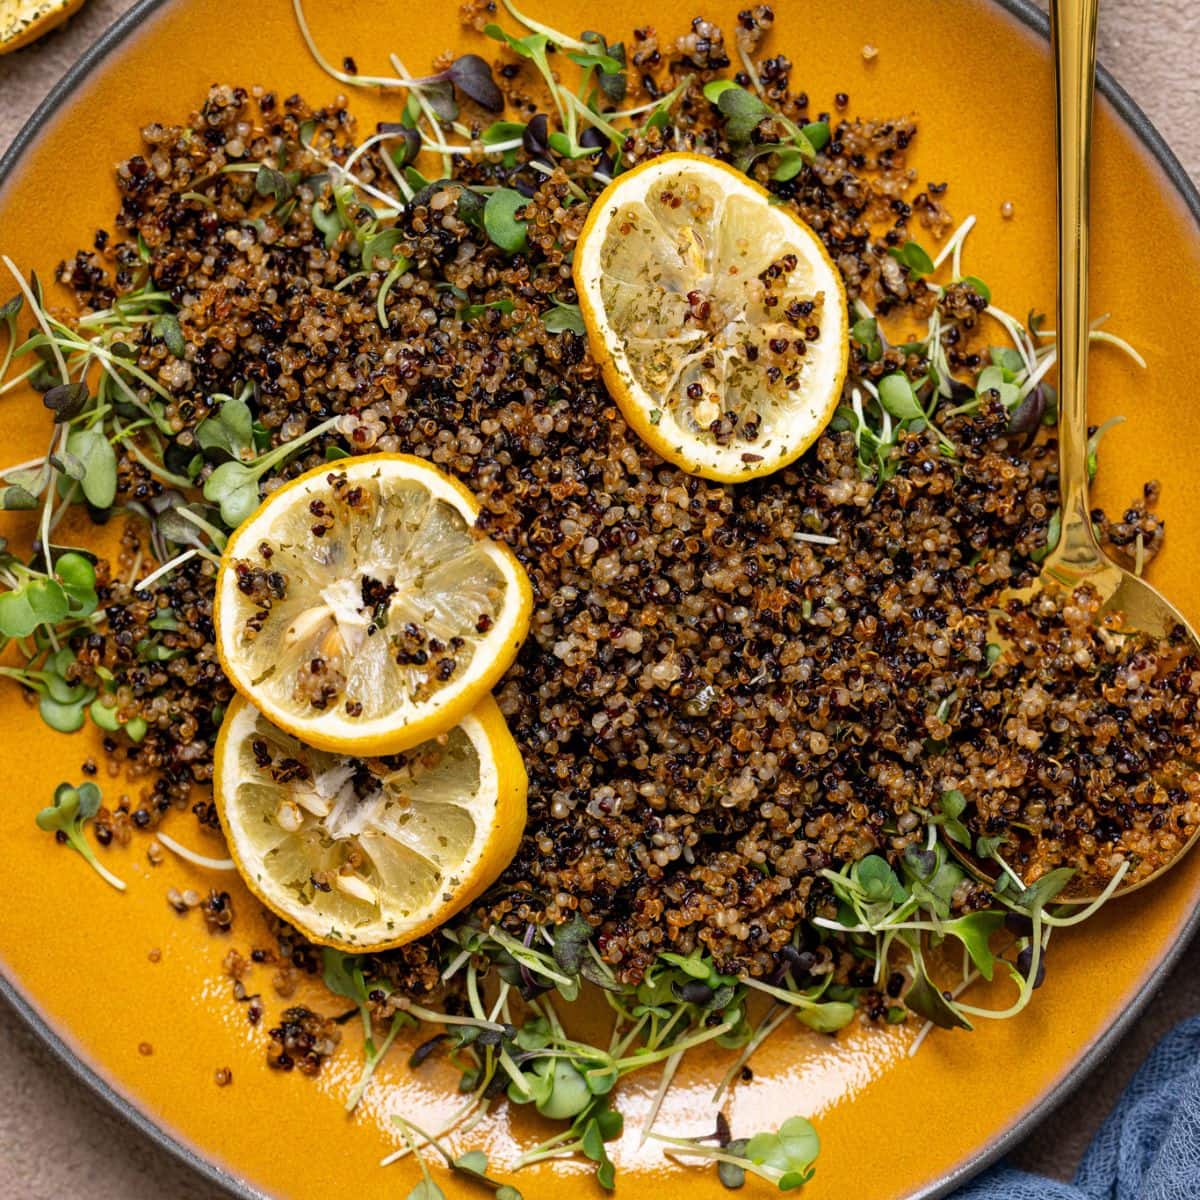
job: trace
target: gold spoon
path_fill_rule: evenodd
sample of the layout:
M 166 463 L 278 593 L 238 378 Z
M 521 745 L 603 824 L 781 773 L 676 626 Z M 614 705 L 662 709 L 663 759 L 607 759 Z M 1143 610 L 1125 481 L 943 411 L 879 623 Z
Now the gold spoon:
M 1061 532 L 1057 546 L 1047 555 L 1038 578 L 1028 588 L 1009 590 L 998 599 L 999 608 L 1014 600 L 1027 607 L 1043 591 L 1069 592 L 1085 582 L 1099 595 L 1102 612 L 1123 613 L 1123 632 L 1143 632 L 1159 639 L 1181 626 L 1200 657 L 1200 639 L 1180 612 L 1147 582 L 1110 560 L 1097 543 L 1090 517 L 1087 464 L 1087 356 L 1090 337 L 1088 318 L 1088 274 L 1089 202 L 1092 119 L 1099 0 L 1052 0 L 1050 10 L 1056 74 L 1058 189 L 1058 305 L 1059 399 L 1058 426 Z M 1152 882 L 1178 861 L 1200 836 L 1198 828 L 1180 852 L 1150 875 L 1118 891 L 1121 895 Z M 950 843 L 958 858 L 978 877 L 995 880 L 977 859 Z M 1069 903 L 1088 903 L 1097 896 L 1069 889 L 1059 900 Z M 1004 641 L 993 631 L 992 640 Z

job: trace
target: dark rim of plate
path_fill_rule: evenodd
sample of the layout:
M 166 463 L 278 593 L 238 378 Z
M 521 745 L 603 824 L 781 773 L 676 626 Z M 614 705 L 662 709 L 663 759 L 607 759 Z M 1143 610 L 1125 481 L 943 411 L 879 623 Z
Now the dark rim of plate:
M 1131 1026 L 1172 969 L 1200 924 L 1199 906 L 1190 915 L 1181 932 L 1119 1017 L 1091 1045 L 1055 1085 L 988 1146 L 905 1200 L 936 1200 L 957 1188 L 1016 1145 L 1097 1067 Z M 115 1090 L 102 1075 L 86 1063 L 25 998 L 17 986 L 0 970 L 0 994 L 73 1075 L 92 1090 L 157 1145 L 194 1169 L 198 1174 L 242 1200 L 271 1200 L 266 1194 L 204 1156 L 159 1125 L 130 1098 Z M 77 86 L 157 9 L 169 0 L 140 0 L 95 41 L 57 83 L 27 121 L 0 160 L 0 187 L 17 168 L 23 153 L 62 106 L 69 102 Z M 1101 65 L 1098 72 L 1097 89 L 1158 163 L 1200 227 L 1200 193 L 1161 134 L 1115 78 Z M 1006 10 L 1044 38 L 1049 39 L 1049 19 L 1029 0 L 986 0 Z

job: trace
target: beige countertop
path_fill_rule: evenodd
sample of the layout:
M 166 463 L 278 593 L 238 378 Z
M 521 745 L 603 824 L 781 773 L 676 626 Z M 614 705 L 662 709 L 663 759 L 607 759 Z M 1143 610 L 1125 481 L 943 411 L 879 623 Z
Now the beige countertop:
M 0 1005 L 0 1200 L 48 1200 L 62 1196 L 101 1200 L 216 1200 L 220 1194 L 115 1116 L 60 1065 L 4 1004 Z M 1101 59 L 1157 125 L 1194 179 L 1200 179 L 1200 80 L 1193 66 L 1200 47 L 1200 6 L 1192 0 L 1107 0 L 1101 23 Z M 1200 943 L 1193 946 L 1135 1027 L 1066 1105 L 1034 1132 L 1016 1156 L 1021 1166 L 1069 1177 L 1085 1144 L 1148 1049 L 1172 1024 L 1200 1010 Z M 5 149 L 38 102 L 78 56 L 130 4 L 130 0 L 92 0 L 80 14 L 39 43 L 0 60 L 0 151 Z

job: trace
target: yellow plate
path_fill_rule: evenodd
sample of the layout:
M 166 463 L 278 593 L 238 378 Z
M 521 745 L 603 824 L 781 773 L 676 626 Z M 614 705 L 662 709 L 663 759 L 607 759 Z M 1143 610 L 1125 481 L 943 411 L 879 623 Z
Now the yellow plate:
M 400 1111 L 431 1127 L 456 1104 L 451 1073 L 433 1061 L 415 1075 L 394 1052 L 352 1120 L 340 1108 L 359 1066 L 357 1033 L 347 1025 L 344 1048 L 316 1081 L 266 1069 L 264 1029 L 289 1001 L 337 1009 L 315 986 L 285 1003 L 272 990 L 270 968 L 255 967 L 246 983 L 265 995 L 268 1018 L 252 1029 L 220 966 L 229 948 L 269 944 L 251 897 L 232 886 L 236 916 L 233 938 L 207 934 L 197 913 L 179 918 L 163 900 L 168 886 L 207 888 L 211 878 L 186 864 L 147 865 L 143 838 L 104 859 L 131 885 L 119 896 L 33 825 L 34 811 L 95 747 L 86 734 L 67 739 L 49 732 L 11 687 L 0 690 L 0 791 L 5 797 L 0 952 L 5 975 L 74 1054 L 142 1115 L 243 1191 L 304 1200 L 351 1193 L 363 1200 L 406 1195 L 416 1176 L 411 1164 L 378 1169 L 378 1157 L 398 1143 L 388 1116 Z M 773 1039 L 754 1062 L 754 1083 L 738 1087 L 730 1113 L 736 1130 L 776 1125 L 785 1114 L 806 1113 L 818 1122 L 824 1148 L 805 1200 L 893 1200 L 930 1195 L 976 1163 L 1067 1082 L 1163 970 L 1200 900 L 1200 855 L 1194 855 L 1154 888 L 1116 903 L 1088 927 L 1055 939 L 1049 980 L 1023 1018 L 964 1034 L 936 1032 L 910 1060 L 911 1031 L 853 1028 L 834 1040 L 800 1031 Z M 980 215 L 967 260 L 1014 312 L 1053 308 L 1053 110 L 1047 45 L 1012 17 L 985 0 L 858 0 L 781 18 L 772 46 L 793 58 L 795 83 L 809 91 L 816 112 L 847 90 L 852 113 L 918 116 L 914 160 L 922 181 L 952 181 L 946 200 L 957 216 Z M 1127 412 L 1130 421 L 1108 434 L 1098 500 L 1119 511 L 1148 477 L 1161 478 L 1169 538 L 1152 578 L 1199 620 L 1200 508 L 1192 502 L 1197 439 L 1178 418 L 1193 407 L 1193 380 L 1176 331 L 1200 327 L 1200 239 L 1194 219 L 1144 142 L 1104 101 L 1099 104 L 1093 272 L 1094 310 L 1120 314 L 1114 324 L 1150 361 L 1145 375 L 1107 351 L 1093 357 L 1093 418 Z M 49 280 L 55 264 L 111 222 L 117 201 L 110 165 L 135 150 L 140 124 L 183 118 L 214 80 L 263 84 L 326 102 L 339 91 L 307 58 L 284 0 L 259 5 L 231 38 L 227 7 L 214 0 L 178 0 L 127 19 L 124 40 L 98 61 L 24 149 L 0 191 L 0 249 Z M 321 45 L 371 70 L 395 47 L 414 70 L 448 47 L 470 44 L 457 28 L 457 6 L 359 0 L 353 5 L 314 2 L 309 17 Z M 634 1133 L 654 1083 L 635 1079 L 622 1089 L 630 1132 L 616 1150 L 620 1197 L 711 1200 L 726 1196 L 711 1173 L 669 1166 Z M 710 1094 L 723 1058 L 691 1055 L 666 1108 L 671 1131 L 699 1133 L 711 1128 Z M 46 414 L 36 396 L 5 396 L 5 459 L 21 460 L 45 449 Z M 664 34 L 684 28 L 697 6 L 669 0 L 651 6 L 613 0 L 601 22 L 614 36 L 651 21 Z M 546 1130 L 523 1118 L 510 1127 L 503 1107 L 472 1135 L 500 1169 Z M 564 1177 L 591 1189 L 576 1163 L 525 1171 L 515 1180 L 529 1200 L 559 1194 Z M 598 23 L 594 4 L 555 0 L 552 21 L 573 33 Z M 361 131 L 397 116 L 398 104 L 354 93 Z M 189 815 L 173 815 L 166 830 L 211 855 Z M 738 2 L 702 6 L 731 35 Z M 233 1071 L 233 1086 L 218 1089 L 212 1077 L 219 1066 Z M 1005 200 L 1016 206 L 1013 221 L 999 217 Z M 120 790 L 101 774 L 107 800 Z

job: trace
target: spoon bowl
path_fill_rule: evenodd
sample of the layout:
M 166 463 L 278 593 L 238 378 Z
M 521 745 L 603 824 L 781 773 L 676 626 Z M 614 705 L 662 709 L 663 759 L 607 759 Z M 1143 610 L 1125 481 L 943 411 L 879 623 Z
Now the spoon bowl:
M 1200 639 L 1179 610 L 1146 581 L 1108 558 L 1096 540 L 1088 500 L 1087 354 L 1090 338 L 1087 308 L 1090 164 L 1099 0 L 1051 0 L 1051 19 L 1056 75 L 1058 156 L 1058 276 L 1059 400 L 1058 428 L 1061 535 L 1032 585 L 1004 592 L 998 602 L 999 615 L 1013 607 L 1029 607 L 1043 594 L 1067 596 L 1082 585 L 1090 588 L 1099 599 L 1098 617 L 1120 614 L 1122 634 L 1143 634 L 1158 639 L 1182 636 L 1200 659 Z M 1116 895 L 1128 893 L 1152 883 L 1179 860 L 1200 836 L 1199 826 L 1176 855 L 1133 884 L 1118 887 Z M 996 871 L 952 841 L 952 852 L 973 875 L 989 883 L 996 882 Z M 1090 904 L 1101 894 L 1084 883 L 1079 889 L 1068 887 L 1058 901 L 1075 904 Z M 990 641 L 1008 649 L 1001 621 L 993 619 Z

